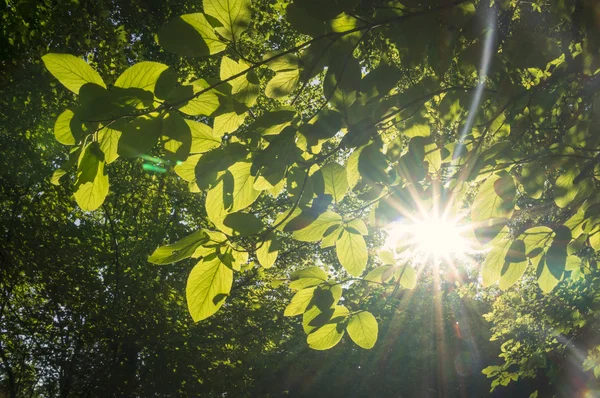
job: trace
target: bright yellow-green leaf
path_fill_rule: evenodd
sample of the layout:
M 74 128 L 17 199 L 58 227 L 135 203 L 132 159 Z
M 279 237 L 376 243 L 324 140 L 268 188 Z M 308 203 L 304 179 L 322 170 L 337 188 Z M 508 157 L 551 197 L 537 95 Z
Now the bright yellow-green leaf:
M 219 108 L 220 104 L 218 96 L 215 94 L 214 90 L 204 91 L 210 87 L 209 83 L 202 79 L 198 79 L 187 86 L 178 87 L 175 91 L 174 98 L 170 101 L 175 103 L 179 106 L 179 110 L 185 114 L 192 116 L 210 116 Z
M 251 0 L 203 0 L 204 12 L 217 20 L 221 23 L 222 27 L 216 28 L 216 31 L 225 38 L 232 41 L 237 41 L 250 24 L 251 18 Z
M 289 70 L 278 72 L 276 74 L 268 83 L 265 90 L 265 94 L 270 98 L 278 98 L 286 96 L 293 92 L 298 84 L 300 75 L 298 69 Z
M 321 242 L 321 248 L 324 248 L 333 247 L 336 243 L 340 236 L 342 231 L 343 231 L 343 227 L 339 226 L 327 235 L 324 236 Z
M 544 293 L 548 293 L 554 289 L 560 280 L 552 273 L 547 264 L 546 259 L 546 254 L 544 254 L 535 259 L 534 266 L 536 261 L 537 263 L 536 269 L 537 269 L 538 284 L 540 288 Z
M 192 137 L 190 153 L 203 153 L 220 146 L 221 144 L 221 140 L 220 136 L 215 135 L 211 127 L 203 123 L 187 119 L 185 121 L 189 127 L 191 132 L 191 137 Z
M 403 132 L 404 136 L 408 137 L 410 138 L 419 136 L 423 137 L 427 137 L 430 136 L 430 128 L 428 125 L 424 124 L 416 124 L 405 130 Z
M 589 239 L 590 245 L 594 250 L 599 251 L 600 251 L 600 228 L 598 228 L 590 234 Z
M 332 162 L 327 164 L 320 169 L 323 178 L 324 186 L 324 193 L 332 196 L 335 202 L 338 202 L 342 200 L 349 187 L 345 168 L 336 163 Z
M 350 230 L 350 232 L 362 234 L 360 235 L 368 235 L 368 231 L 367 227 L 363 221 L 359 219 L 355 219 L 350 221 L 346 224 L 346 229 Z
M 557 206 L 563 208 L 569 205 L 573 200 L 576 196 L 579 189 L 579 184 L 574 184 L 574 180 L 579 173 L 579 169 L 576 167 L 574 167 L 569 170 L 561 174 L 557 179 L 555 184 L 554 195 L 554 200 Z
M 144 61 L 134 65 L 125 70 L 116 80 L 114 86 L 122 88 L 137 88 L 153 92 L 157 81 L 162 73 L 168 69 L 168 66 L 157 62 Z
M 54 127 L 54 133 L 56 140 L 65 145 L 74 145 L 78 142 L 82 132 L 82 124 L 71 110 L 66 110 L 57 117 Z
M 227 244 L 223 252 L 219 255 L 224 264 L 230 268 L 236 271 L 240 271 L 243 266 L 248 263 L 249 255 L 241 246 L 234 244 Z
M 478 222 L 493 218 L 510 218 L 514 209 L 514 203 L 516 191 L 513 178 L 507 172 L 502 172 L 491 176 L 483 183 L 473 203 L 471 214 L 472 221 Z
M 310 287 L 298 291 L 294 296 L 286 307 L 284 312 L 284 316 L 294 316 L 302 314 L 306 309 L 311 301 L 313 297 L 316 287 Z
M 233 176 L 233 187 L 231 191 L 233 202 L 230 211 L 235 211 L 243 209 L 251 205 L 258 197 L 261 191 L 254 189 L 254 181 L 255 177 L 251 174 L 252 163 L 247 161 L 240 161 L 229 167 L 228 172 Z
M 331 227 L 339 225 L 342 221 L 342 217 L 336 213 L 330 211 L 326 211 L 320 215 L 313 221 L 305 227 L 292 233 L 293 237 L 298 240 L 306 242 L 315 242 L 319 241 L 327 230 Z M 289 218 L 292 219 L 294 215 Z
M 256 255 L 259 262 L 263 267 L 267 268 L 271 268 L 275 262 L 277 258 L 278 254 L 278 244 L 276 240 L 274 235 L 270 235 L 261 245 L 259 242 L 260 247 L 256 251 Z
M 42 59 L 48 71 L 64 85 L 68 89 L 78 95 L 80 87 L 87 83 L 93 83 L 105 88 L 107 87 L 98 73 L 82 59 L 69 54 L 50 53 L 43 56 Z
M 199 230 L 174 243 L 157 248 L 148 259 L 149 262 L 156 264 L 170 264 L 192 256 L 197 248 L 207 242 L 208 236 L 203 230 Z
M 225 56 L 221 59 L 220 76 L 221 80 L 225 80 L 233 76 L 243 73 L 243 75 L 228 81 L 232 88 L 232 93 L 235 99 L 249 107 L 253 106 L 259 93 L 259 82 L 253 71 L 247 71 L 251 66 L 242 60 L 237 62 Z
M 395 267 L 390 265 L 385 265 L 376 268 L 370 271 L 364 278 L 365 280 L 377 283 L 384 283 L 388 281 L 393 276 Z
M 417 281 L 417 276 L 414 268 L 406 263 L 406 265 L 399 267 L 395 274 L 396 277 L 399 278 L 400 285 L 406 289 L 415 289 Z
M 394 265 L 396 264 L 395 258 L 393 253 L 391 251 L 387 250 L 379 250 L 378 255 L 380 259 L 383 264 Z
M 344 306 L 336 305 L 339 298 L 334 298 L 334 302 L 330 308 L 320 308 L 316 305 L 312 305 L 303 313 L 302 325 L 305 333 L 309 334 L 318 328 L 330 323 L 337 323 L 345 318 L 349 315 L 349 311 Z M 331 287 L 333 288 L 339 288 L 341 296 L 341 289 L 337 284 Z
M 179 162 L 174 168 L 174 170 L 178 176 L 185 180 L 185 181 L 192 182 L 196 180 L 196 166 L 198 162 L 202 155 L 191 155 L 183 162 Z
M 81 209 L 85 211 L 92 211 L 101 206 L 109 191 L 109 187 L 108 176 L 104 169 L 105 164 L 104 157 L 97 143 L 94 142 L 86 146 L 81 155 L 78 163 L 77 176 L 74 196 Z
M 512 243 L 509 239 L 503 239 L 494 243 L 491 250 L 486 256 L 485 260 L 482 266 L 482 283 L 484 287 L 487 287 L 498 281 L 501 277 L 506 255 Z
M 305 288 L 319 285 L 327 281 L 328 277 L 327 273 L 319 267 L 310 267 L 303 269 L 299 270 L 292 273 L 290 278 L 292 282 L 288 285 L 292 289 L 301 289 Z
M 105 156 L 105 160 L 108 165 L 113 162 L 119 157 L 118 150 L 118 146 L 120 138 L 121 138 L 122 132 L 108 127 L 103 127 L 98 133 L 98 139 L 100 147 Z
M 237 111 L 232 111 L 217 116 L 214 120 L 213 130 L 214 128 L 214 134 L 218 136 L 222 136 L 226 134 L 231 133 L 238 129 L 243 123 L 246 117 L 247 113 L 246 112 L 240 113 L 235 112 Z
M 360 276 L 366 266 L 368 259 L 368 253 L 365 241 L 362 235 L 352 233 L 345 229 L 336 243 L 336 254 L 341 264 L 348 273 L 353 276 Z
M 551 243 L 554 236 L 555 235 L 551 228 L 543 226 L 528 228 L 519 238 L 524 241 L 526 249 L 525 252 L 528 257 L 537 257 L 532 254 L 540 254 L 542 249 L 543 249 Z
M 378 335 L 378 326 L 377 321 L 371 313 L 366 311 L 361 311 L 351 316 L 346 329 L 351 339 L 360 347 L 366 349 L 371 349 L 376 343 Z
M 331 348 L 337 344 L 343 336 L 344 330 L 342 321 L 349 311 L 342 306 L 336 306 L 336 312 L 341 315 L 335 315 L 330 322 L 320 327 L 308 335 L 307 340 L 310 348 L 317 350 L 326 350 Z M 338 319 L 341 321 L 333 322 Z M 339 310 L 338 307 L 344 308 Z
M 205 319 L 217 312 L 223 304 L 231 289 L 233 278 L 233 271 L 225 265 L 217 255 L 214 254 L 205 258 L 194 267 L 188 277 L 186 289 L 186 296 L 188 305 L 188 309 L 192 317 L 195 322 Z
M 568 271 L 572 271 L 581 269 L 582 265 L 582 261 L 580 257 L 573 255 L 569 255 L 566 260 L 565 270 Z
M 514 284 L 521 278 L 524 273 L 526 269 L 528 264 L 527 260 L 516 263 L 505 263 L 501 271 L 501 275 L 500 279 L 499 284 L 500 289 L 505 290 L 512 286 Z
M 358 182 L 361 176 L 358 168 L 360 155 L 361 152 L 364 147 L 360 147 L 355 149 L 349 157 L 346 164 L 347 177 L 348 183 L 350 188 L 354 188 L 354 187 Z

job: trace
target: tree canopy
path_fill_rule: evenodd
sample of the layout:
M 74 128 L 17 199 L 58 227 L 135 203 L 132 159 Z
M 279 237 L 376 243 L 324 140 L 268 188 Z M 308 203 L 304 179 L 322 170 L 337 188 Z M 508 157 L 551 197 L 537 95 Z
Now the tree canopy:
M 0 340 L 5 383 L 10 396 L 151 395 L 279 395 L 286 389 L 299 396 L 328 391 L 327 395 L 391 395 L 389 386 L 373 386 L 391 369 L 386 361 L 408 361 L 405 384 L 436 367 L 436 385 L 416 384 L 411 396 L 457 396 L 448 379 L 461 383 L 482 369 L 493 390 L 527 378 L 535 382 L 517 385 L 518 394 L 571 396 L 557 387 L 573 365 L 591 386 L 600 374 L 597 259 L 600 248 L 600 6 L 593 0 L 523 1 L 461 0 L 454 1 L 212 0 L 177 4 L 115 1 L 102 3 L 16 2 L 3 11 L 4 32 L 1 111 L 2 159 L 2 330 L 9 334 Z M 390 244 L 395 225 L 433 218 L 457 220 L 471 250 L 469 259 L 418 259 L 418 243 L 405 236 Z M 348 363 L 369 368 L 369 376 L 358 376 L 355 388 L 331 369 Z M 309 390 L 288 379 L 290 366 L 313 381 Z M 99 365 L 113 368 L 102 381 L 73 369 L 97 369 Z M 454 374 L 433 359 L 451 353 Z M 236 380 L 227 387 L 208 378 L 207 368 L 223 378 Z M 401 331 L 421 352 L 392 336 Z M 285 356 L 284 367 L 275 376 L 268 373 Z M 464 315 L 468 312 L 491 323 L 491 327 Z M 328 358 L 315 377 L 317 358 Z M 255 382 L 268 377 L 278 381 L 270 385 Z M 262 358 L 251 366 L 242 364 L 253 357 Z M 435 234 L 439 242 L 452 237 Z

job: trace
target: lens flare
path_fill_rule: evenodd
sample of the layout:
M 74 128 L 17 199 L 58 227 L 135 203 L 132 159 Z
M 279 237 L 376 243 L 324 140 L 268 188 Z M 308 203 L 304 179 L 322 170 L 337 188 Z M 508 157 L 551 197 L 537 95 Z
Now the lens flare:
M 459 258 L 468 254 L 475 249 L 469 237 L 470 226 L 466 224 L 462 218 L 458 217 L 452 218 L 435 214 L 423 215 L 414 219 L 401 221 L 394 224 L 388 229 L 388 235 L 386 246 L 399 252 L 406 251 L 410 257 L 415 258 L 427 259 L 432 258 L 437 261 L 446 259 Z

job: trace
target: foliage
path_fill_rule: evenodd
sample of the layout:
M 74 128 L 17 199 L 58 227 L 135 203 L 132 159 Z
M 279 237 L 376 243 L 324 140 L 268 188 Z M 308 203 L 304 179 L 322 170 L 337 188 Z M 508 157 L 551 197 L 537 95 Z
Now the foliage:
M 36 145 L 49 146 L 36 126 L 20 124 L 30 135 L 27 154 L 33 165 L 54 166 L 54 175 L 24 186 L 17 175 L 6 178 L 15 187 L 3 208 L 13 227 L 20 215 L 20 199 L 53 189 L 62 194 L 61 207 L 69 204 L 65 190 L 72 193 L 83 217 L 111 226 L 112 248 L 92 247 L 93 254 L 112 253 L 121 258 L 115 233 L 127 215 L 109 215 L 112 204 L 138 200 L 140 208 L 129 217 L 148 211 L 144 232 L 124 223 L 122 234 L 145 241 L 145 250 L 136 247 L 136 274 L 170 273 L 174 262 L 196 262 L 187 272 L 186 301 L 192 319 L 202 325 L 225 322 L 231 303 L 256 302 L 278 310 L 277 320 L 290 326 L 286 317 L 300 316 L 308 347 L 323 351 L 345 341 L 345 334 L 362 349 L 374 349 L 384 319 L 376 310 L 376 297 L 416 288 L 422 271 L 396 253 L 379 251 L 384 228 L 398 220 L 435 212 L 440 206 L 457 213 L 467 208 L 474 238 L 485 252 L 480 275 L 485 288 L 498 284 L 501 290 L 489 320 L 501 322 L 509 316 L 500 310 L 504 302 L 524 289 L 538 301 L 579 284 L 593 283 L 600 238 L 598 191 L 600 36 L 597 26 L 598 5 L 592 1 L 561 0 L 554 5 L 513 1 L 402 2 L 205 0 L 201 5 L 185 5 L 174 14 L 161 10 L 151 15 L 153 31 L 140 19 L 140 5 L 120 5 L 105 11 L 114 21 L 130 21 L 139 30 L 130 32 L 101 19 L 91 19 L 92 26 L 102 26 L 105 41 L 67 35 L 60 43 L 75 43 L 47 50 L 46 34 L 62 40 L 67 28 L 60 12 L 70 12 L 67 3 L 37 5 L 32 15 L 51 15 L 51 28 L 20 36 L 19 19 L 6 29 L 14 66 L 33 58 L 70 92 L 46 83 L 49 91 L 38 94 L 27 83 L 28 70 L 16 84 L 11 73 L 2 73 L 12 90 L 1 100 L 25 103 L 20 114 L 2 115 L 2 121 L 36 114 L 43 105 L 52 107 L 54 122 L 38 121 L 42 127 L 52 124 L 55 139 L 69 148 L 61 153 L 43 152 L 47 159 L 35 163 Z M 235 287 L 249 275 L 286 282 L 295 293 L 286 306 L 268 295 L 262 282 L 252 286 L 248 295 L 236 300 Z M 517 377 L 507 368 L 518 362 L 523 376 L 532 376 L 540 366 L 524 364 L 503 351 L 506 367 L 486 371 L 502 386 Z M 150 225 L 153 216 L 158 222 L 172 214 L 181 218 L 176 234 Z M 134 191 L 140 183 L 161 193 L 161 202 L 150 201 L 148 191 Z M 6 289 L 27 307 L 27 288 Z M 538 342 L 525 352 L 529 362 L 544 345 Z M 89 283 L 105 283 L 101 264 Z M 512 328 L 493 331 L 501 340 L 514 332 Z M 30 52 L 17 50 L 30 40 L 38 40 Z M 595 370 L 593 347 L 584 366 Z M 518 339 L 502 346 L 513 353 Z M 89 14 L 81 10 L 74 19 L 85 21 Z M 5 21 L 20 7 L 2 13 Z M 149 305 L 153 300 L 141 297 L 137 304 Z M 141 266 L 145 257 L 156 266 Z M 256 350 L 268 347 L 276 334 Z M 295 253 L 293 263 L 283 253 Z M 32 363 L 25 360 L 19 366 L 26 369 Z M 138 168 L 157 174 L 150 178 Z M 12 242 L 4 251 L 15 252 Z

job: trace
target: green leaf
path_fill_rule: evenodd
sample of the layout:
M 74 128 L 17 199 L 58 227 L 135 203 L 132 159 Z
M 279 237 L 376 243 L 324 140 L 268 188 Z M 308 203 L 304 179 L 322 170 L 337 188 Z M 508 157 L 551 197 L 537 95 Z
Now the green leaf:
M 226 266 L 236 271 L 240 271 L 242 267 L 248 262 L 249 257 L 248 252 L 244 251 L 239 245 L 234 243 L 230 244 L 227 244 L 223 253 L 218 254 L 221 259 Z
M 109 192 L 109 187 L 108 176 L 105 172 L 104 167 L 105 165 L 104 156 L 96 142 L 87 145 L 83 151 L 78 161 L 77 176 L 74 189 L 75 189 L 74 197 L 83 211 L 92 211 L 101 206 Z
M 595 251 L 600 251 L 600 229 L 596 229 L 591 235 L 590 233 L 589 240 L 590 245 Z
M 474 200 L 471 212 L 472 221 L 477 222 L 486 220 L 492 218 L 510 218 L 514 209 L 516 189 L 512 176 L 506 172 L 501 172 L 488 178 L 483 184 Z
M 308 220 L 308 225 L 307 225 L 301 229 L 294 231 L 292 234 L 295 239 L 306 242 L 316 242 L 323 238 L 324 234 L 329 228 L 340 225 L 342 221 L 342 217 L 338 214 L 330 211 L 326 211 L 318 216 L 316 219 Z
M 359 147 L 354 150 L 349 157 L 346 164 L 347 177 L 348 183 L 350 188 L 354 188 L 360 179 L 361 175 L 359 171 L 359 161 L 361 152 L 364 147 Z
M 336 203 L 342 200 L 349 187 L 345 168 L 337 163 L 332 162 L 327 164 L 320 169 L 324 184 L 324 193 L 332 196 Z
M 255 131 L 263 136 L 270 135 L 276 135 L 282 132 L 285 127 L 289 126 L 291 122 L 296 114 L 294 108 L 285 106 L 287 107 L 280 107 L 264 113 L 260 116 L 248 127 L 249 131 Z
M 224 264 L 216 254 L 212 254 L 201 261 L 193 268 L 188 277 L 186 288 L 186 296 L 188 305 L 188 309 L 192 317 L 195 322 L 205 319 L 217 312 L 222 305 L 230 292 L 233 280 L 233 271 Z
M 67 109 L 57 118 L 54 127 L 54 133 L 56 140 L 65 145 L 75 145 L 80 139 L 83 133 L 82 123 L 76 115 L 72 111 Z
M 536 259 L 538 262 L 536 266 L 537 272 L 538 284 L 540 288 L 544 293 L 548 293 L 553 290 L 559 281 L 552 273 L 546 263 L 546 254 L 544 254 Z
M 68 89 L 78 95 L 81 87 L 87 83 L 93 83 L 105 88 L 107 87 L 98 73 L 82 59 L 69 54 L 50 53 L 43 56 L 42 59 L 48 71 L 64 85 Z
M 526 255 L 526 246 L 523 240 L 518 239 L 518 240 L 513 241 L 505 256 L 505 261 L 501 273 L 499 285 L 500 289 L 505 290 L 507 289 L 517 282 L 523 275 L 527 267 L 528 263 Z
M 297 86 L 299 81 L 299 69 L 293 69 L 279 72 L 268 82 L 265 91 L 266 96 L 274 99 L 286 96 L 292 93 Z
M 292 289 L 301 289 L 316 286 L 321 284 L 327 282 L 328 276 L 325 271 L 318 267 L 310 267 L 293 272 L 290 277 L 291 282 L 288 286 Z
M 546 179 L 544 170 L 540 165 L 533 163 L 528 163 L 523 166 L 521 173 L 521 181 L 525 190 L 530 197 L 534 199 L 539 199 L 543 193 L 544 185 Z
M 237 62 L 225 56 L 221 59 L 220 74 L 220 79 L 225 80 L 237 74 L 244 73 L 244 74 L 228 82 L 232 88 L 231 92 L 236 100 L 249 107 L 254 105 L 259 92 L 259 81 L 254 72 L 252 71 L 247 71 L 251 66 L 245 62 L 241 60 Z
M 191 144 L 190 153 L 202 153 L 207 152 L 221 145 L 221 136 L 214 134 L 211 127 L 203 123 L 187 119 L 185 120 L 191 132 Z
M 270 234 L 267 238 L 263 243 L 259 243 L 260 247 L 256 251 L 256 255 L 259 262 L 263 267 L 267 268 L 271 268 L 274 264 L 277 258 L 279 245 L 273 234 Z
M 246 110 L 238 112 L 234 111 L 224 113 L 215 117 L 213 127 L 215 135 L 220 136 L 231 133 L 237 130 L 243 123 L 247 115 Z
M 424 124 L 415 124 L 403 132 L 405 136 L 410 138 L 419 136 L 424 137 L 426 137 L 430 136 L 430 128 L 428 125 Z
M 395 274 L 396 277 L 399 278 L 400 285 L 406 289 L 415 289 L 417 281 L 417 276 L 414 268 L 406 263 L 406 265 L 399 267 Z
M 316 288 L 317 287 L 310 287 L 298 291 L 294 296 L 286 307 L 283 315 L 288 317 L 293 316 L 300 315 L 305 312 L 306 309 L 310 303 L 313 298 Z
M 577 195 L 580 187 L 579 184 L 575 184 L 574 180 L 579 174 L 579 170 L 577 167 L 573 167 L 560 175 L 557 179 L 555 184 L 554 195 L 554 201 L 558 207 L 563 208 L 569 205 Z
M 385 283 L 393 276 L 395 267 L 391 265 L 385 265 L 376 268 L 369 272 L 364 278 L 365 280 L 378 283 Z
M 351 276 L 360 276 L 367 264 L 368 258 L 368 253 L 365 241 L 362 235 L 353 233 L 345 229 L 336 243 L 336 254 L 341 264 Z
M 579 257 L 574 255 L 570 255 L 566 258 L 565 271 L 571 271 L 580 270 L 583 264 L 582 259 Z
M 368 231 L 367 227 L 363 221 L 359 219 L 355 219 L 350 221 L 346 224 L 346 230 L 347 228 L 350 232 L 359 234 L 364 235 L 368 235 Z
M 207 242 L 208 236 L 203 230 L 199 230 L 174 243 L 157 248 L 148 259 L 148 261 L 154 264 L 168 264 L 176 262 L 192 256 L 197 248 Z
M 229 167 L 227 171 L 232 177 L 232 187 L 227 186 L 228 178 L 225 179 L 226 183 L 225 190 L 227 195 L 231 195 L 232 201 L 232 205 L 230 211 L 235 211 L 243 209 L 251 205 L 257 199 L 261 192 L 253 187 L 255 177 L 251 174 L 252 163 L 247 161 L 240 161 Z
M 546 246 L 550 245 L 554 236 L 554 232 L 549 227 L 541 226 L 528 228 L 519 238 L 524 241 L 526 255 L 531 258 L 532 257 L 537 257 Z
M 214 29 L 223 37 L 234 42 L 238 40 L 243 32 L 247 29 L 250 24 L 251 18 L 251 0 L 203 0 L 204 12 L 208 15 L 216 19 L 222 26 Z
M 241 212 L 233 212 L 225 216 L 222 223 L 227 229 L 225 232 L 229 235 L 234 236 L 247 236 L 259 233 L 263 227 L 262 221 L 252 214 Z
M 362 348 L 367 349 L 373 348 L 377 340 L 378 334 L 378 326 L 377 321 L 371 313 L 366 311 L 362 311 L 351 316 L 346 329 L 350 337 L 356 344 Z
M 170 160 L 181 161 L 186 159 L 189 155 L 192 141 L 191 131 L 189 126 L 179 112 L 174 111 L 170 111 L 163 116 L 161 130 L 164 148 L 166 152 L 165 159 Z
M 146 62 L 141 62 L 134 65 L 125 70 L 116 80 L 114 86 L 124 88 L 138 88 L 152 92 L 154 92 L 155 86 L 161 75 L 164 72 L 168 69 L 168 66 L 160 63 L 145 61 Z
M 195 13 L 191 14 L 186 14 L 176 18 L 159 30 L 158 37 L 158 42 L 165 50 L 175 53 L 179 55 L 193 57 L 211 55 L 221 52 L 226 49 L 226 44 L 221 41 L 215 33 L 213 28 L 202 13 Z
M 78 162 L 81 152 L 81 146 L 76 146 L 71 148 L 68 159 L 63 163 L 60 168 L 59 168 L 54 171 L 50 182 L 54 185 L 60 185 L 60 179 Z
M 340 236 L 343 231 L 343 227 L 339 226 L 337 227 L 333 227 L 329 229 L 323 237 L 322 241 L 321 242 L 321 248 L 326 248 L 335 246 L 336 243 Z
M 500 280 L 505 262 L 506 255 L 512 243 L 509 239 L 501 239 L 494 243 L 489 253 L 488 253 L 482 266 L 482 283 L 484 287 L 490 286 L 499 280 Z
M 161 119 L 148 116 L 140 116 L 129 121 L 121 120 L 114 123 L 110 127 L 122 132 L 121 137 L 119 138 L 117 151 L 119 156 L 130 157 L 136 157 L 148 153 L 156 144 L 161 134 L 162 124 Z
M 343 320 L 349 313 L 345 307 L 341 306 L 336 306 L 332 319 L 326 324 L 320 327 L 308 335 L 307 340 L 310 348 L 317 350 L 326 350 L 333 347 L 340 341 L 344 333 L 343 323 L 342 325 Z
M 190 155 L 184 162 L 180 162 L 174 167 L 174 171 L 175 171 L 177 175 L 186 181 L 190 182 L 194 182 L 196 179 L 196 166 L 198 162 L 202 155 Z
M 108 127 L 103 127 L 98 133 L 98 141 L 101 149 L 105 156 L 105 160 L 107 164 L 114 162 L 119 156 L 118 152 L 119 142 L 122 136 L 122 132 Z
M 194 81 L 191 85 L 181 86 L 172 91 L 168 100 L 169 103 L 176 104 L 180 111 L 187 115 L 194 116 L 211 116 L 220 106 L 219 98 L 213 89 L 205 92 L 203 92 L 211 86 L 206 80 L 200 79 Z

